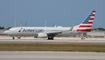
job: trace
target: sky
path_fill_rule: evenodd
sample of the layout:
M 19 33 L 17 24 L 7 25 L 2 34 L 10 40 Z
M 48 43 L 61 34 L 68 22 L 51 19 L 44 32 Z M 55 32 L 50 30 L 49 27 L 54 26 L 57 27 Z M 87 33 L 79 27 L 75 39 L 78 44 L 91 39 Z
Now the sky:
M 54 25 L 67 27 L 69 26 L 76 25 L 80 24 L 87 16 L 92 10 L 96 10 L 96 14 L 95 19 L 93 25 L 93 27 L 101 27 L 105 28 L 105 0 L 0 0 L 0 26 L 9 27 L 20 26 L 20 22 L 22 21 L 22 26 L 26 26 L 24 25 L 31 26 L 52 26 Z

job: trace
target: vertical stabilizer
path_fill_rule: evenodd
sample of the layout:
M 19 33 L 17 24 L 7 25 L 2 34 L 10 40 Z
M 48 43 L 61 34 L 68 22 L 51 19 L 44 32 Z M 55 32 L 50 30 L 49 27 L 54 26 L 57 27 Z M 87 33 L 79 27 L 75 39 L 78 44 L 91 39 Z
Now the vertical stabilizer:
M 95 10 L 91 12 L 86 18 L 79 26 L 76 31 L 79 32 L 90 32 L 92 28 L 93 23 L 96 12 L 96 10 Z

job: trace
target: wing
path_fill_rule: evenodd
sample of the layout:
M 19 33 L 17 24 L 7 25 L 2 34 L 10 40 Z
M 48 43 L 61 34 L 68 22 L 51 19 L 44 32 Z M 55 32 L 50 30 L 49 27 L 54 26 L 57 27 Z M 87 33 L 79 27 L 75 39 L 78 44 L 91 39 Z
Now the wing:
M 45 32 L 48 36 L 51 35 L 55 36 L 56 35 L 62 34 L 63 32 L 72 31 L 74 27 L 73 25 L 69 30 L 63 31 L 64 30 L 60 31 L 49 31 Z
M 50 35 L 54 35 L 54 36 L 62 33 L 64 31 L 51 31 L 53 32 L 50 31 L 45 33 L 49 36 Z

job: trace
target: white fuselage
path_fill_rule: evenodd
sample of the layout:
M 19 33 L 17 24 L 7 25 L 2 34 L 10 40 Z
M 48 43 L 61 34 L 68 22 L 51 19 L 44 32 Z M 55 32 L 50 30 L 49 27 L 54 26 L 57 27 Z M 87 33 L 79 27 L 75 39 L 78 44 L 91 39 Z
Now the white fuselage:
M 5 33 L 10 36 L 36 36 L 40 33 L 50 34 L 51 33 L 57 33 L 56 37 L 57 36 L 67 36 L 79 34 L 79 33 L 74 30 L 73 31 L 69 31 L 71 27 L 14 27 L 16 28 L 12 28 L 4 32 Z M 60 32 L 62 33 L 59 33 Z

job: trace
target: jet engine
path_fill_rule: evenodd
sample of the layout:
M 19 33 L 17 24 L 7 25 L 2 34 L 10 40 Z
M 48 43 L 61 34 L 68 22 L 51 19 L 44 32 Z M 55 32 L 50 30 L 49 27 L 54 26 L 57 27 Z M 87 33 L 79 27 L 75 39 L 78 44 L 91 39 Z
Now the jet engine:
M 47 34 L 45 33 L 39 33 L 37 37 L 40 38 L 47 38 Z

